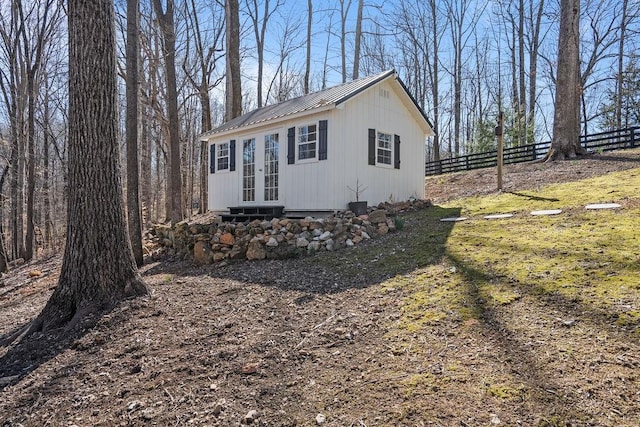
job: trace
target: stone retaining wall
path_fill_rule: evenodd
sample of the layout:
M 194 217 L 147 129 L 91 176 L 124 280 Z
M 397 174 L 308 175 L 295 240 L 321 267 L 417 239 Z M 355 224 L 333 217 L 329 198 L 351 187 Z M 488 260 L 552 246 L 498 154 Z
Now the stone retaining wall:
M 165 225 L 155 225 L 151 233 L 154 241 L 170 253 L 192 259 L 199 264 L 209 264 L 228 260 L 245 259 L 249 260 L 290 258 L 319 251 L 333 251 L 341 248 L 353 246 L 359 243 L 393 231 L 404 222 L 395 216 L 399 213 L 428 206 L 429 202 L 417 200 L 398 204 L 382 204 L 367 215 L 357 216 L 348 211 L 328 218 L 318 219 L 309 217 L 299 220 L 282 218 L 265 221 L 256 220 L 247 224 L 223 223 L 202 224 L 183 221 L 172 227 Z

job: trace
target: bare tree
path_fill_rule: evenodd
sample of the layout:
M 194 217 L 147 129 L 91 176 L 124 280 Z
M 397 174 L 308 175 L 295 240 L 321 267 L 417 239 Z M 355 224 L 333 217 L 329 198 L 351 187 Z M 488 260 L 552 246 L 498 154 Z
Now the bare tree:
M 346 83 L 347 79 L 346 49 L 347 29 L 347 22 L 349 14 L 350 9 L 352 4 L 352 0 L 338 0 L 340 7 L 340 38 L 341 60 L 341 65 L 342 83 Z
M 153 7 L 161 28 L 162 40 L 162 51 L 164 59 L 164 70 L 166 89 L 166 97 L 169 141 L 168 146 L 169 170 L 167 186 L 167 199 L 169 203 L 169 219 L 175 224 L 184 218 L 183 208 L 184 204 L 182 178 L 180 132 L 178 112 L 176 70 L 175 64 L 176 44 L 174 17 L 174 0 L 166 0 L 166 11 L 164 11 L 160 0 L 153 0 Z
M 563 160 L 569 158 L 573 158 L 587 153 L 580 144 L 580 97 L 581 87 L 579 54 L 580 50 L 580 35 L 579 31 L 580 11 L 580 0 L 561 0 L 561 10 L 558 49 L 558 58 L 557 77 L 553 133 L 553 137 L 550 150 L 546 156 L 548 160 Z
M 295 52 L 303 47 L 305 42 L 299 37 L 302 26 L 302 22 L 291 15 L 278 25 L 274 26 L 277 30 L 274 33 L 279 43 L 277 54 L 277 61 L 273 62 L 276 67 L 274 75 L 269 84 L 267 92 L 267 102 L 277 103 L 302 94 L 300 82 L 300 70 L 297 68 L 294 57 Z
M 69 177 L 68 224 L 66 247 L 58 285 L 43 310 L 29 327 L 29 333 L 76 323 L 88 315 L 94 315 L 113 307 L 123 298 L 145 294 L 147 290 L 137 270 L 129 242 L 121 183 L 119 154 L 117 138 L 117 108 L 114 8 L 113 2 L 108 0 L 68 0 L 69 53 Z
M 625 42 L 627 29 L 628 9 L 628 0 L 622 0 L 621 14 L 620 19 L 620 33 L 618 47 L 618 53 L 617 64 L 618 68 L 616 78 L 615 119 L 617 129 L 622 129 L 622 101 L 624 64 Z
M 353 73 L 352 77 L 354 80 L 359 78 L 360 57 L 361 53 L 362 27 L 362 19 L 364 4 L 364 0 L 358 0 L 358 4 L 356 20 L 355 33 L 354 52 L 353 69 Z
M 136 265 L 140 266 L 144 263 L 142 245 L 142 229 L 140 208 L 139 187 L 138 131 L 139 127 L 139 104 L 138 100 L 139 88 L 138 80 L 139 76 L 138 66 L 139 62 L 139 0 L 127 0 L 126 75 L 126 124 L 127 182 L 127 207 L 128 213 L 127 220 L 132 249 Z
M 10 258 L 15 259 L 25 254 L 24 240 L 24 228 L 23 213 L 24 195 L 23 191 L 24 167 L 24 116 L 26 108 L 26 85 L 24 75 L 24 64 L 20 62 L 21 54 L 20 42 L 24 39 L 22 34 L 26 31 L 25 26 L 20 17 L 21 1 L 11 0 L 8 16 L 1 14 L 0 33 L 5 64 L 0 70 L 0 86 L 10 124 L 10 156 L 9 160 L 10 168 L 9 186 L 10 196 L 10 222 L 11 244 Z
M 240 38 L 239 7 L 238 0 L 225 0 L 226 31 L 226 91 L 225 120 L 228 121 L 242 114 L 242 96 L 241 81 L 240 58 Z
M 209 38 L 203 37 L 199 15 L 202 12 L 197 9 L 195 0 L 190 0 L 186 6 L 187 14 L 187 53 L 183 67 L 188 80 L 197 92 L 201 110 L 201 125 L 199 130 L 203 133 L 209 131 L 212 126 L 211 101 L 209 92 L 211 88 L 218 86 L 221 82 L 222 77 L 212 81 L 217 62 L 221 59 L 224 28 L 224 11 L 211 7 L 211 17 L 206 21 L 211 23 L 211 30 L 204 34 L 210 34 Z M 207 143 L 201 140 L 199 153 L 200 169 L 199 177 L 200 195 L 199 213 L 203 213 L 207 211 L 208 187 Z M 188 63 L 190 49 L 192 44 L 194 60 Z
M 444 15 L 439 9 L 439 2 L 435 0 L 429 0 L 425 2 L 421 0 L 401 2 L 394 16 L 392 24 L 398 31 L 397 43 L 400 44 L 402 61 L 405 65 L 405 81 L 423 109 L 430 107 L 430 114 L 434 128 L 436 132 L 433 140 L 431 157 L 435 160 L 440 160 L 440 139 L 442 134 L 439 127 L 441 102 L 440 89 L 441 80 L 440 76 L 441 52 L 440 43 L 446 28 L 447 21 Z
M 312 33 L 313 11 L 313 0 L 308 0 L 307 26 L 306 39 L 306 59 L 305 64 L 304 87 L 304 93 L 307 94 L 310 92 L 310 85 L 311 63 L 311 41 Z
M 284 0 L 275 0 L 275 4 L 268 0 L 261 0 L 261 4 L 258 0 L 247 0 L 247 12 L 252 23 L 256 46 L 257 54 L 257 64 L 258 68 L 257 81 L 257 107 L 260 108 L 263 106 L 263 91 L 265 38 L 269 21 L 274 13 L 282 6 Z
M 462 103 L 464 52 L 467 47 L 468 42 L 473 33 L 474 28 L 478 21 L 478 16 L 482 14 L 486 5 L 476 9 L 472 10 L 472 3 L 468 0 L 445 0 L 449 22 L 449 29 L 451 33 L 453 50 L 453 64 L 449 71 L 452 77 L 452 88 L 454 95 L 452 102 L 453 116 L 453 151 L 456 155 L 460 155 L 460 143 L 462 123 Z M 472 13 L 469 17 L 468 13 Z
M 533 0 L 529 0 L 529 13 L 527 16 L 529 63 L 529 93 L 527 123 L 527 136 L 533 138 L 535 131 L 535 121 L 537 94 L 538 62 L 540 45 L 544 37 L 541 33 L 541 25 L 545 4 L 545 0 L 539 0 L 536 6 Z M 533 143 L 533 140 L 528 140 L 529 143 Z
M 8 265 L 5 244 L 4 239 L 4 235 L 3 218 L 2 211 L 0 208 L 0 273 L 8 272 Z M 3 189 L 5 180 L 9 170 L 9 165 L 7 164 L 2 168 L 2 172 L 0 174 L 0 202 L 4 203 L 3 198 Z

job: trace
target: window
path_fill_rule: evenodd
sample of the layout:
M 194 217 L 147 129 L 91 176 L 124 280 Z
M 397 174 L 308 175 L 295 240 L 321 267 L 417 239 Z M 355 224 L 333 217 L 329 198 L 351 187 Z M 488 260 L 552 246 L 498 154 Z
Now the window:
M 388 165 L 392 165 L 392 135 L 380 132 L 377 132 L 377 156 L 376 156 L 378 164 Z
M 249 139 L 243 140 L 243 201 L 255 201 L 256 178 L 255 169 L 255 150 L 256 146 L 254 137 Z
M 229 161 L 230 156 L 229 143 L 222 143 L 218 145 L 217 160 L 217 168 L 220 172 L 220 170 L 228 170 L 230 162 Z
M 393 135 L 382 132 L 377 132 L 376 129 L 368 128 L 368 165 L 387 167 L 393 165 L 393 169 L 400 169 L 400 150 L 401 140 L 400 135 L 395 134 Z
M 265 147 L 264 170 L 264 181 L 265 186 L 264 191 L 264 201 L 278 201 L 278 181 L 279 177 L 278 175 L 279 163 L 278 159 L 279 153 L 279 134 L 273 134 L 265 135 Z
M 313 125 L 303 126 L 298 128 L 298 160 L 313 159 L 316 157 L 316 147 L 317 135 L 316 126 L 314 123 Z

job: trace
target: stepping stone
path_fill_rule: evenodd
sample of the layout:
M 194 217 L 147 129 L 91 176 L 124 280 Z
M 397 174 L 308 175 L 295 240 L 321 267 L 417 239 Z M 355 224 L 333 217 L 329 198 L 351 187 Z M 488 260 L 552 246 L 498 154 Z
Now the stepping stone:
M 447 218 L 441 218 L 440 221 L 443 222 L 456 222 L 463 221 L 468 219 L 468 217 L 451 217 Z
M 537 216 L 556 215 L 561 213 L 563 211 L 560 209 L 551 209 L 549 210 L 544 210 L 532 211 L 530 215 Z
M 508 213 L 506 214 L 495 214 L 484 216 L 484 218 L 489 220 L 494 219 L 500 219 L 509 218 L 513 217 L 513 214 Z
M 608 209 L 616 209 L 621 207 L 621 205 L 616 203 L 603 203 L 599 204 L 590 204 L 585 206 L 585 208 L 589 210 Z

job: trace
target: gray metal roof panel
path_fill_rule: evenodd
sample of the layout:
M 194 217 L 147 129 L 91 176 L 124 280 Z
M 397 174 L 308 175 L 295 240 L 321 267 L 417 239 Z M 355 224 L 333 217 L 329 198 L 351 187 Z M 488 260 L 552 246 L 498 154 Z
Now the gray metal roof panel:
M 229 130 L 241 128 L 270 120 L 311 110 L 333 104 L 337 105 L 347 100 L 380 81 L 385 79 L 390 76 L 395 74 L 395 70 L 388 70 L 382 73 L 352 81 L 344 84 L 288 100 L 277 104 L 269 105 L 237 117 L 202 135 L 201 138 L 217 134 Z
M 396 74 L 395 70 L 391 69 L 376 75 L 363 78 L 330 88 L 257 109 L 233 119 L 214 129 L 202 135 L 200 139 L 228 131 L 254 125 L 272 120 L 329 106 L 336 106 L 348 100 L 377 83 L 393 75 L 401 87 L 430 129 L 434 131 L 432 123 L 404 83 Z

